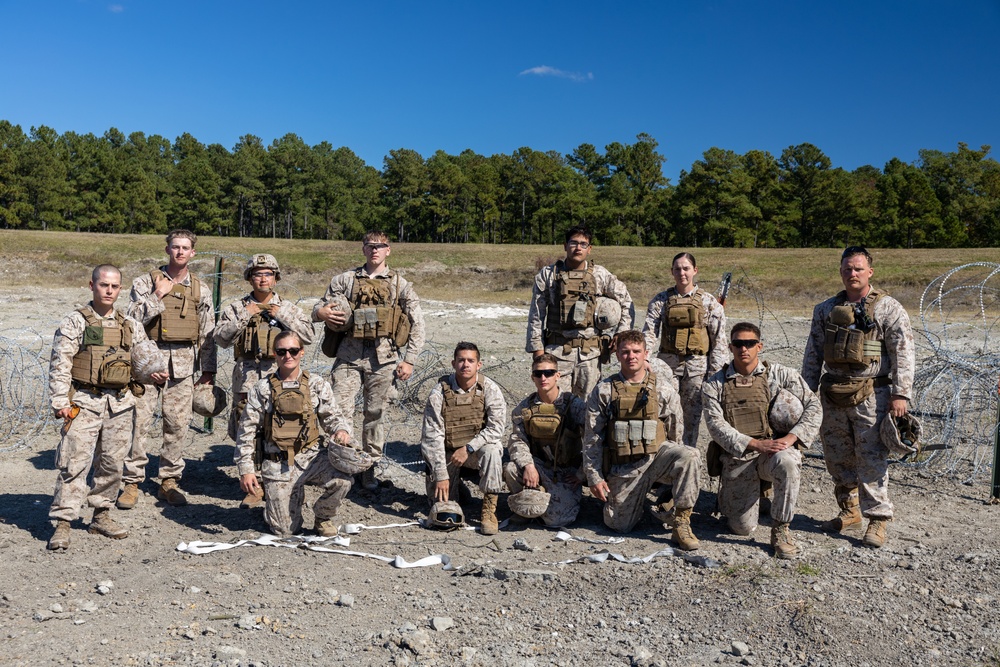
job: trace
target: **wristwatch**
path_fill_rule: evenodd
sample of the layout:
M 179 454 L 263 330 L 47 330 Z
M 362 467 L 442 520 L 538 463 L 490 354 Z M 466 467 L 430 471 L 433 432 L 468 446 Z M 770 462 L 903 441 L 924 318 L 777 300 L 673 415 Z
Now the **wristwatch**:
M 465 448 L 468 454 L 474 454 L 476 450 L 473 448 L 471 444 L 466 444 Z

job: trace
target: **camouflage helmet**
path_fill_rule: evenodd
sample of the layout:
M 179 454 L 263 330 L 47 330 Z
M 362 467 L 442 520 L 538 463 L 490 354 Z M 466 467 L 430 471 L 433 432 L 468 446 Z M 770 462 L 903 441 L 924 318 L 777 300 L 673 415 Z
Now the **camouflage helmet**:
M 900 417 L 893 417 L 889 413 L 884 417 L 880 429 L 880 434 L 882 442 L 889 450 L 891 454 L 898 456 L 915 453 L 919 454 L 920 448 L 921 425 L 914 415 L 907 413 Z
M 801 400 L 788 390 L 782 388 L 771 402 L 768 413 L 768 422 L 775 436 L 780 437 L 788 434 L 801 418 L 804 410 Z
M 143 384 L 153 384 L 152 375 L 156 373 L 166 373 L 168 369 L 166 356 L 161 351 L 155 341 L 147 340 L 135 345 L 130 352 L 133 379 Z
M 205 417 L 214 417 L 220 414 L 227 406 L 227 396 L 225 391 L 219 386 L 210 384 L 196 384 L 193 391 L 192 402 L 192 408 L 196 413 Z
M 613 329 L 618 325 L 621 319 L 622 313 L 621 304 L 617 301 L 608 297 L 598 296 L 596 302 L 594 316 L 594 324 L 597 330 L 602 332 Z
M 326 303 L 336 310 L 348 313 L 347 321 L 343 325 L 337 326 L 326 324 L 332 331 L 339 332 L 344 332 L 352 330 L 354 326 L 353 310 L 346 296 L 342 295 L 335 295 Z
M 542 486 L 536 489 L 526 488 L 519 492 L 508 496 L 508 505 L 511 511 L 520 516 L 531 519 L 538 518 L 545 514 L 551 500 L 551 494 L 547 493 Z
M 278 263 L 274 256 L 266 253 L 252 255 L 248 262 L 243 274 L 245 280 L 250 280 L 251 273 L 257 269 L 272 269 L 275 273 L 275 281 L 280 280 L 280 271 Z
M 339 471 L 351 475 L 360 474 L 374 465 L 375 461 L 369 454 L 355 448 L 349 444 L 342 444 L 331 441 L 327 448 L 330 464 Z
M 446 530 L 454 530 L 465 526 L 464 515 L 461 506 L 456 501 L 438 501 L 432 507 L 429 514 L 428 527 Z

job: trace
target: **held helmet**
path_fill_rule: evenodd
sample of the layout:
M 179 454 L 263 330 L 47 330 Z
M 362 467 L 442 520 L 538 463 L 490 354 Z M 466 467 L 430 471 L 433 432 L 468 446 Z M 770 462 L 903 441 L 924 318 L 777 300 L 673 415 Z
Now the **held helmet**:
M 151 340 L 147 340 L 135 345 L 131 351 L 132 378 L 136 381 L 143 384 L 153 384 L 152 373 L 167 373 L 167 362 L 166 357 L 160 350 L 156 342 Z
M 895 418 L 888 414 L 883 419 L 880 429 L 881 440 L 893 455 L 902 456 L 920 452 L 920 438 L 922 429 L 918 420 L 912 415 L 908 413 Z
M 781 437 L 788 434 L 801 418 L 804 410 L 802 402 L 792 393 L 783 387 L 776 395 L 772 401 L 768 411 L 768 421 L 775 437 Z
M 354 329 L 354 319 L 353 310 L 347 298 L 343 295 L 338 295 L 331 298 L 328 304 L 336 310 L 344 312 L 348 315 L 346 322 L 340 326 L 327 325 L 332 331 L 339 332 L 346 332 Z
M 257 269 L 272 269 L 275 273 L 275 282 L 280 281 L 280 272 L 278 263 L 274 256 L 262 253 L 251 256 L 244 271 L 244 279 L 249 281 L 252 272 Z
M 432 507 L 429 516 L 428 525 L 432 528 L 447 530 L 454 530 L 465 526 L 464 514 L 460 505 L 454 501 L 438 501 Z
M 538 489 L 526 488 L 519 492 L 508 496 L 508 505 L 511 511 L 520 516 L 530 519 L 538 518 L 542 516 L 547 510 L 551 500 L 551 494 L 545 491 L 543 487 L 536 488 Z
M 357 449 L 348 444 L 342 444 L 330 441 L 327 448 L 329 460 L 332 466 L 341 472 L 351 475 L 359 474 L 370 468 L 375 464 L 375 460 L 367 453 Z
M 607 297 L 599 296 L 596 300 L 594 316 L 594 321 L 595 327 L 598 331 L 602 331 L 612 330 L 617 327 L 621 319 L 622 313 L 621 305 L 615 300 Z
M 220 386 L 209 384 L 196 384 L 193 391 L 192 406 L 194 412 L 205 417 L 214 417 L 220 414 L 226 407 L 228 402 L 226 393 Z

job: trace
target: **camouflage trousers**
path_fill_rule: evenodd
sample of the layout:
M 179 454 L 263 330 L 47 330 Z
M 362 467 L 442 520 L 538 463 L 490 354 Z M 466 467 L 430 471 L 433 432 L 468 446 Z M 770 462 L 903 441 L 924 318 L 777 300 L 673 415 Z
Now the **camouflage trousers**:
M 606 481 L 610 489 L 609 497 L 604 506 L 604 524 L 617 532 L 630 532 L 642 517 L 647 494 L 656 480 L 667 480 L 672 484 L 675 507 L 681 509 L 693 508 L 699 495 L 699 470 L 700 458 L 697 448 L 666 442 L 655 454 L 631 463 L 614 465 L 606 476 Z
M 395 375 L 397 361 L 379 364 L 376 357 L 375 348 L 365 357 L 350 361 L 338 358 L 335 362 L 332 371 L 331 383 L 337 404 L 346 415 L 353 415 L 355 411 L 356 398 L 359 391 L 363 391 L 363 409 L 362 450 L 377 459 L 382 456 L 385 442 L 385 431 L 382 420 L 388 397 Z
M 475 470 L 479 472 L 479 487 L 484 494 L 498 494 L 503 492 L 503 470 L 502 466 L 503 448 L 499 442 L 491 442 L 486 444 L 477 451 L 469 455 L 461 467 L 455 466 L 450 463 L 450 452 L 448 458 L 447 470 L 449 477 L 449 500 L 459 501 L 458 489 L 461 482 L 460 476 L 462 468 Z M 429 464 L 425 481 L 428 500 L 432 505 L 435 501 L 435 483 Z
M 678 377 L 678 388 L 683 414 L 683 444 L 692 447 L 697 447 L 702 419 L 702 385 L 705 378 L 702 374 L 692 376 Z
M 147 437 L 152 423 L 158 397 L 163 397 L 161 410 L 163 435 L 157 480 L 161 481 L 170 478 L 180 479 L 185 466 L 184 455 L 190 440 L 189 430 L 192 418 L 193 376 L 180 379 L 170 379 L 163 385 L 145 385 L 145 394 L 136 400 L 136 417 L 131 450 L 125 460 L 123 479 L 125 483 L 141 484 L 145 479 L 148 460 Z
M 791 447 L 771 455 L 759 454 L 748 460 L 734 457 L 724 453 L 721 457 L 723 467 L 718 497 L 720 512 L 727 517 L 730 530 L 737 535 L 749 535 L 758 525 L 760 486 L 761 480 L 773 483 L 774 493 L 771 509 L 771 517 L 775 522 L 790 523 L 794 516 L 800 485 L 802 456 L 796 448 Z
M 835 486 L 858 490 L 862 515 L 871 518 L 893 518 L 893 508 L 888 492 L 888 449 L 880 440 L 880 424 L 888 410 L 891 387 L 879 387 L 862 403 L 853 407 L 839 407 L 831 404 L 820 391 L 823 410 L 821 433 L 826 465 L 833 479 Z
M 352 485 L 352 476 L 338 470 L 330 463 L 327 447 L 313 448 L 301 450 L 294 460 L 293 465 L 289 466 L 287 460 L 275 461 L 266 460 L 262 462 L 261 475 L 265 493 L 264 517 L 273 534 L 284 537 L 300 532 L 303 523 L 302 508 L 305 498 L 305 485 L 321 487 L 322 492 L 313 505 L 312 509 L 317 522 L 333 519 Z
M 578 515 L 582 498 L 582 483 L 576 479 L 576 469 L 562 469 L 554 471 L 535 458 L 535 467 L 539 476 L 539 484 L 552 496 L 548 507 L 541 517 L 543 523 L 548 526 L 561 527 L 567 526 L 574 522 Z M 523 469 L 511 460 L 504 468 L 504 479 L 511 494 L 519 493 L 523 488 Z
M 111 413 L 104 400 L 100 414 L 83 407 L 59 443 L 56 454 L 56 466 L 59 471 L 49 515 L 52 519 L 71 521 L 76 519 L 84 502 L 96 509 L 107 509 L 113 507 L 119 491 L 122 473 L 122 463 L 129 449 L 132 434 L 135 412 L 132 406 L 117 413 Z M 93 466 L 93 484 L 88 488 L 87 476 Z
M 585 402 L 593 389 L 601 380 L 601 373 L 599 361 L 599 350 L 595 350 L 585 354 L 578 349 L 573 349 L 567 354 L 563 353 L 563 346 L 559 345 L 546 346 L 545 351 L 554 355 L 558 360 L 558 368 L 560 375 L 558 386 L 561 391 L 571 393 Z

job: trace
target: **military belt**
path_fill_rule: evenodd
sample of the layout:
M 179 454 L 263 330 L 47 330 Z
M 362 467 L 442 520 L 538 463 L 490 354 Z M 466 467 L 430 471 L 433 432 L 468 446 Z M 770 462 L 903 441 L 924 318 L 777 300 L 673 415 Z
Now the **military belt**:
M 84 392 L 96 397 L 104 396 L 106 392 L 113 392 L 118 400 L 122 400 L 130 390 L 128 384 L 124 387 L 117 389 L 99 387 L 99 386 L 81 382 L 74 380 L 71 384 L 75 390 Z

